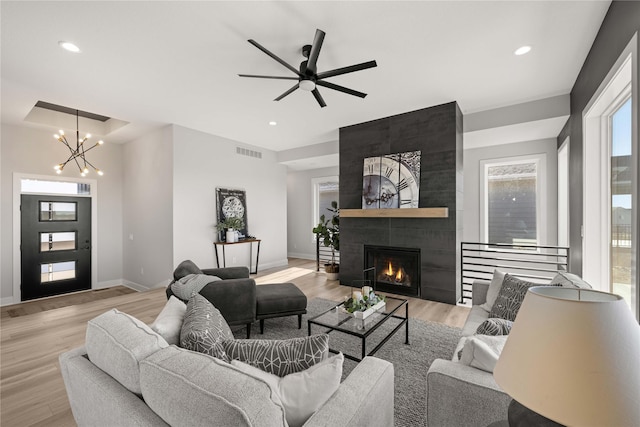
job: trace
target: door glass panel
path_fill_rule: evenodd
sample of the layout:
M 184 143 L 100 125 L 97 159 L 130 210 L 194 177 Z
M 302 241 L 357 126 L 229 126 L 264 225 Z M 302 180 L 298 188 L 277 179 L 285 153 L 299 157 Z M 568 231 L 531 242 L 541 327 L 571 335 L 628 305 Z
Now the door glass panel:
M 76 221 L 77 215 L 76 203 L 70 202 L 54 202 L 42 201 L 40 204 L 40 221 Z
M 41 283 L 47 283 L 62 280 L 75 278 L 76 268 L 76 261 L 67 261 L 69 262 L 64 262 L 41 264 Z
M 76 249 L 76 232 L 53 232 L 51 233 L 40 233 L 40 252 L 46 252 L 55 251 L 72 250 Z
M 635 289 L 632 289 L 632 225 L 631 221 L 632 215 L 632 182 L 634 170 L 631 161 L 632 139 L 632 130 L 631 99 L 628 99 L 611 117 L 611 240 L 610 244 L 611 250 L 611 287 L 610 291 L 623 297 L 633 309 L 635 305 Z

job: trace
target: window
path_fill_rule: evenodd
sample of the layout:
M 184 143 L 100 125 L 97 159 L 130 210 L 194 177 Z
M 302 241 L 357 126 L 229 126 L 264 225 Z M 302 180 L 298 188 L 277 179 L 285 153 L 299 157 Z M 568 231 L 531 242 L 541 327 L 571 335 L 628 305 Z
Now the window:
M 540 220 L 546 204 L 543 184 L 545 173 L 544 155 L 540 154 L 506 159 L 487 160 L 482 162 L 482 183 L 481 238 L 484 242 L 531 245 L 541 244 L 541 236 L 545 236 L 545 224 Z
M 331 207 L 331 201 L 338 201 L 339 195 L 339 180 L 337 176 L 331 176 L 333 177 L 312 178 L 313 194 L 313 200 L 314 204 L 313 209 L 313 227 L 319 223 L 321 215 L 325 215 L 325 218 L 330 216 L 330 212 L 326 209 Z M 315 234 L 313 238 L 315 241 Z

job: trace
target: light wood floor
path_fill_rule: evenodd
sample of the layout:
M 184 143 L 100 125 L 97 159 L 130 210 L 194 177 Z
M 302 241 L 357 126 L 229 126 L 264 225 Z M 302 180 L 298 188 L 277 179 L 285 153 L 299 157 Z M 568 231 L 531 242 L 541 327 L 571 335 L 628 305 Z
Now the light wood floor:
M 89 291 L 10 306 L 2 307 L 0 321 L 0 425 L 4 427 L 17 426 L 75 426 L 58 366 L 58 354 L 83 344 L 87 321 L 113 307 L 132 315 L 147 323 L 151 324 L 166 302 L 164 288 L 139 293 L 120 286 L 104 290 Z M 255 277 L 258 284 L 285 282 L 295 283 L 309 298 L 323 298 L 340 302 L 349 292 L 349 287 L 340 286 L 336 281 L 327 281 L 323 273 L 315 272 L 315 262 L 290 258 L 288 267 L 266 270 Z M 411 298 L 409 308 L 410 317 L 461 327 L 468 314 L 468 308 Z

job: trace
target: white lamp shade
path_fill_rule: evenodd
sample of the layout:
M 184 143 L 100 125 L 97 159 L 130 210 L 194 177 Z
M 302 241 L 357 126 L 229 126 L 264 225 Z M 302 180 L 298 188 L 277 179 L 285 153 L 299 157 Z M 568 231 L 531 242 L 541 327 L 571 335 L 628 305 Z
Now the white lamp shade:
M 640 426 L 640 327 L 624 300 L 619 296 L 597 291 L 546 286 L 530 288 L 519 311 L 504 348 L 494 370 L 494 377 L 503 390 L 521 404 L 543 416 L 567 426 Z

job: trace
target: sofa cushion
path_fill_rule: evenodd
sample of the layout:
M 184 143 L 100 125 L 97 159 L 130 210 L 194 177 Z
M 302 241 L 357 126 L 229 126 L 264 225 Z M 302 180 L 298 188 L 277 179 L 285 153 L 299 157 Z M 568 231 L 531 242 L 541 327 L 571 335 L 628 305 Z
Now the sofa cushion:
M 276 396 L 265 381 L 248 375 L 227 363 L 207 355 L 193 352 L 173 346 L 169 346 L 141 362 L 141 379 L 142 395 L 148 406 L 166 422 L 172 426 L 203 426 L 208 425 L 231 426 L 285 426 L 284 409 Z
M 466 338 L 460 359 L 460 363 L 474 367 L 488 372 L 492 372 L 506 342 L 508 336 L 498 336 L 479 335 Z
M 116 380 L 130 391 L 139 395 L 141 393 L 140 380 L 139 362 L 148 356 L 168 346 L 167 342 L 147 325 L 133 317 L 116 309 L 112 309 L 89 321 L 87 325 L 85 345 L 89 359 L 96 366 Z
M 309 417 L 325 403 L 339 387 L 342 371 L 344 356 L 340 353 L 301 371 L 281 377 L 261 370 L 245 363 L 235 360 L 230 363 L 248 374 L 264 380 L 278 396 L 284 407 L 288 426 L 293 427 L 298 427 L 303 425 Z
M 196 267 L 198 266 L 190 260 L 185 260 L 180 263 L 173 272 L 174 280 L 178 280 L 181 278 L 190 274 L 203 274 L 200 268 Z
M 491 310 L 496 300 L 503 283 L 505 275 L 505 273 L 495 269 L 493 275 L 492 279 L 489 286 L 486 297 L 486 302 L 480 306 L 488 312 Z
M 217 308 L 210 302 L 200 294 L 196 294 L 188 301 L 185 318 L 180 333 L 180 347 L 198 352 L 207 354 L 224 360 L 228 360 L 222 345 L 223 340 L 228 340 L 233 339 L 233 335 L 227 323 Z
M 151 325 L 150 325 L 153 330 L 159 334 L 170 344 L 176 345 L 179 344 L 180 338 L 180 334 L 186 311 L 186 304 L 180 300 L 173 296 L 171 296 L 162 310 Z
M 478 305 L 473 305 L 468 315 L 462 330 L 462 336 L 470 336 L 475 334 L 477 329 L 481 323 L 485 321 L 489 317 L 489 313 L 485 309 Z
M 540 284 L 526 281 L 515 277 L 509 274 L 505 274 L 504 280 L 495 302 L 489 314 L 488 318 L 500 318 L 514 321 L 528 289 L 533 286 L 540 286 Z
M 478 327 L 475 334 L 482 335 L 491 335 L 495 336 L 502 335 L 508 335 L 513 325 L 513 321 L 508 320 L 499 318 L 490 318 L 481 323 Z
M 558 272 L 551 281 L 550 284 L 551 285 L 561 286 L 567 288 L 571 288 L 592 289 L 592 286 L 578 276 L 574 274 L 566 272 Z
M 306 337 L 293 338 L 284 340 L 242 340 L 238 339 L 223 341 L 223 345 L 226 355 L 232 360 L 237 360 L 278 376 L 283 377 L 289 374 L 302 371 L 327 358 L 329 338 L 327 334 L 319 334 Z
M 208 284 L 212 282 L 222 280 L 218 277 L 201 274 L 189 274 L 175 281 L 170 285 L 172 293 L 184 301 L 188 301 L 192 296 L 198 293 Z

